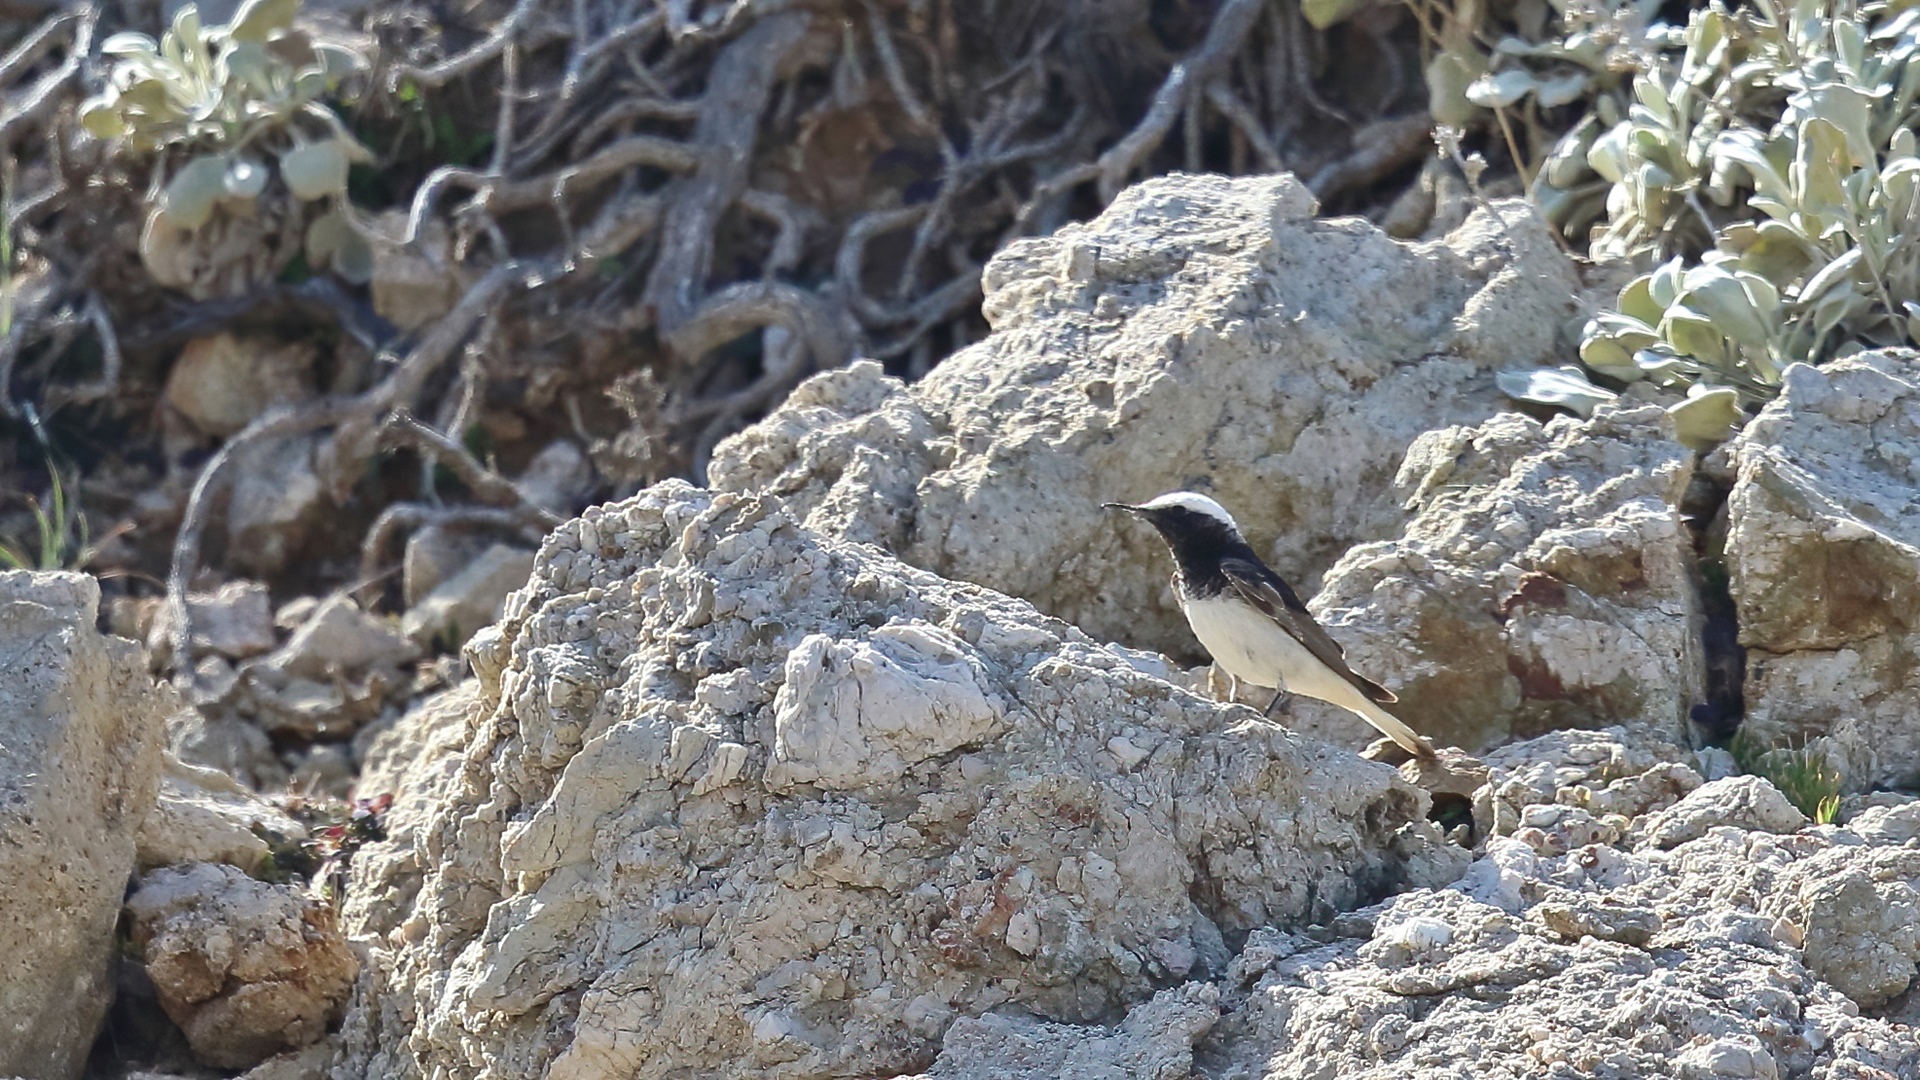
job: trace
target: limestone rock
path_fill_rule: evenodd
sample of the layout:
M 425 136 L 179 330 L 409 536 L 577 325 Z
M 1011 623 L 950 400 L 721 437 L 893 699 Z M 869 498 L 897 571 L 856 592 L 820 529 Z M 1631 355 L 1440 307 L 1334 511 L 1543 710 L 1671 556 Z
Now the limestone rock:
M 144 869 L 193 862 L 218 862 L 252 872 L 271 856 L 270 846 L 257 830 L 297 840 L 306 837 L 305 827 L 222 771 L 188 764 L 167 752 L 157 802 L 137 835 L 138 864 Z
M 508 594 L 525 584 L 533 565 L 533 553 L 497 543 L 481 553 L 458 572 L 439 583 L 407 611 L 401 622 L 401 632 L 424 649 L 437 639 L 457 649 L 476 631 L 496 619 Z
M 415 648 L 385 620 L 362 611 L 351 598 L 336 595 L 323 603 L 269 662 L 272 667 L 293 677 L 318 679 L 377 666 L 391 666 L 409 661 L 417 655 Z
M 388 841 L 363 847 L 353 858 L 353 886 L 346 895 L 342 911 L 343 926 L 354 936 L 388 934 L 413 912 L 427 866 L 421 845 L 437 804 L 454 787 L 462 766 L 461 750 L 468 734 L 468 721 L 479 701 L 479 681 L 470 679 L 413 709 L 375 739 L 358 776 L 354 796 L 365 801 L 391 795 L 392 801 L 382 820 Z
M 192 648 L 196 657 L 210 652 L 236 661 L 271 651 L 276 644 L 269 593 L 264 585 L 250 581 L 230 581 L 211 593 L 189 593 L 187 603 L 192 631 Z M 173 625 L 164 604 L 158 606 L 144 639 L 157 662 L 163 664 L 171 654 Z
M 313 369 L 318 352 L 309 341 L 286 342 L 223 332 L 189 341 L 169 371 L 163 399 L 205 436 L 224 437 L 235 433 L 273 406 L 301 401 L 314 394 Z
M 1763 778 L 1752 776 L 1736 776 L 1708 783 L 1690 792 L 1677 803 L 1646 820 L 1644 832 L 1645 842 L 1661 848 L 1670 848 L 1705 835 L 1712 828 L 1723 826 L 1777 833 L 1791 833 L 1808 824 L 1808 820 L 1777 787 Z
M 1299 1079 L 1333 1076 L 1380 1080 L 1410 1076 L 1518 1078 L 1546 1076 L 1843 1078 L 1914 1075 L 1920 1068 L 1920 1039 L 1911 1027 L 1860 1015 L 1891 1002 L 1911 985 L 1916 969 L 1915 885 L 1920 882 L 1920 850 L 1836 827 L 1783 835 L 1722 824 L 1666 850 L 1649 844 L 1633 851 L 1602 841 L 1548 856 L 1519 835 L 1492 837 L 1472 869 L 1453 889 L 1415 890 L 1331 921 L 1328 933 L 1255 929 L 1230 967 L 1203 1049 L 1208 1075 Z M 1624 809 L 1664 786 L 1667 748 L 1633 745 L 1616 732 L 1563 732 L 1489 754 L 1495 785 L 1510 793 L 1529 782 L 1555 805 Z M 1096 1048 L 1109 1032 L 1087 1027 L 1056 1036 L 1073 1047 Z M 1744 784 L 1692 795 L 1697 804 L 1725 804 Z M 1070 1051 L 1049 1046 L 1054 1061 Z
M 463 275 L 457 260 L 453 260 L 446 225 L 438 219 L 428 219 L 416 244 L 402 244 L 397 240 L 407 232 L 407 212 L 398 209 L 379 216 L 375 227 L 366 232 L 373 251 L 373 272 L 369 288 L 376 313 L 402 330 L 418 330 L 431 324 L 451 310 L 464 291 Z
M 345 1035 L 342 1075 L 643 1077 L 885 1075 L 929 1067 L 953 1022 L 1004 1007 L 1060 1024 L 1105 1019 L 1168 983 L 1225 972 L 1228 936 L 1354 906 L 1443 860 L 1423 795 L 1389 767 L 1302 740 L 1244 708 L 1215 704 L 1136 670 L 1129 658 L 1016 600 L 906 567 L 871 547 L 817 537 L 776 497 L 705 493 L 671 482 L 571 521 L 547 539 L 529 585 L 467 650 L 480 687 L 454 779 L 412 838 L 420 884 L 408 919 L 377 939 Z M 1165 1032 L 1118 1039 L 1155 1061 L 1180 1056 Z M 355 891 L 394 866 L 355 859 Z
M 287 769 L 275 754 L 270 739 L 258 725 L 231 715 L 207 716 L 197 709 L 183 708 L 175 712 L 167 721 L 168 748 L 184 763 L 226 775 L 255 790 L 270 790 L 285 786 Z
M 593 469 L 585 453 L 572 440 L 558 439 L 541 449 L 516 479 L 514 484 L 535 504 L 558 514 L 567 514 L 577 509 L 593 481 Z
M 122 895 L 135 864 L 135 835 L 156 800 L 166 717 L 178 702 L 153 685 L 137 645 L 96 631 L 100 590 L 94 578 L 76 573 L 0 571 L 0 740 L 0 953 L 0 1075 L 62 1079 L 79 1076 L 111 996 L 110 959 Z
M 409 608 L 418 603 L 441 583 L 455 575 L 488 547 L 483 537 L 438 525 L 428 525 L 408 535 L 402 562 L 402 595 Z
M 898 1080 L 1186 1080 L 1194 1074 L 1193 1043 L 1213 1026 L 1219 1014 L 1219 991 L 1213 984 L 1188 983 L 1162 992 L 1130 1011 L 1125 1020 L 1110 1032 L 1035 1021 L 1029 1018 L 997 1015 L 957 1020 L 946 1034 L 941 1055 L 927 1073 Z
M 1376 1080 L 1408 1076 L 1467 1076 L 1508 1080 L 1537 1076 L 1830 1077 L 1913 1075 L 1920 1067 L 1920 1042 L 1912 1029 L 1859 1015 L 1914 974 L 1910 899 L 1882 910 L 1863 903 L 1871 893 L 1908 888 L 1920 853 L 1869 847 L 1849 837 L 1789 836 L 1720 828 L 1668 851 L 1624 852 L 1601 844 L 1543 859 L 1516 838 L 1497 838 L 1457 889 L 1411 892 L 1335 924 L 1340 937 L 1327 945 L 1297 934 L 1247 950 L 1234 970 L 1250 989 L 1223 1002 L 1225 1013 L 1208 1036 L 1216 1073 L 1293 1080 L 1331 1076 Z M 1853 880 L 1854 904 L 1815 882 Z
M 1682 760 L 1688 755 L 1678 747 L 1643 738 L 1630 738 L 1626 729 L 1617 727 L 1598 731 L 1564 730 L 1495 749 L 1485 756 L 1490 779 L 1474 796 L 1474 819 L 1480 836 L 1513 836 L 1542 854 L 1563 854 L 1595 843 L 1612 844 L 1626 838 L 1635 820 L 1666 810 L 1704 783 L 1700 773 Z
M 1494 369 L 1558 361 L 1579 280 L 1542 225 L 1516 202 L 1501 203 L 1502 223 L 1481 213 L 1441 242 L 1403 245 L 1359 219 L 1318 220 L 1307 188 L 1290 175 L 1236 178 L 1182 175 L 1149 180 L 1123 192 L 1096 220 L 1007 245 L 984 272 L 984 310 L 995 332 L 943 362 L 911 389 L 867 362 L 811 379 L 767 419 L 717 448 L 708 475 L 716 489 L 778 492 L 816 532 L 876 544 L 925 569 L 1022 597 L 1097 637 L 1191 657 L 1199 654 L 1169 593 L 1164 552 L 1149 530 L 1124 528 L 1098 507 L 1105 500 L 1141 500 L 1175 488 L 1202 487 L 1233 511 L 1273 566 L 1308 594 L 1332 560 L 1355 541 L 1395 536 L 1407 515 L 1386 495 L 1407 445 L 1428 429 L 1483 420 L 1506 405 L 1491 383 Z
M 1600 409 L 1590 421 L 1563 416 L 1545 425 L 1511 412 L 1474 427 L 1445 428 L 1416 438 L 1397 480 L 1397 494 L 1415 513 L 1401 538 L 1352 548 L 1331 570 L 1310 608 L 1347 648 L 1354 669 L 1386 678 L 1401 699 L 1398 713 L 1435 740 L 1475 749 L 1559 728 L 1622 725 L 1677 744 L 1687 742 L 1686 716 L 1703 693 L 1700 618 L 1694 583 L 1692 539 L 1679 511 L 1694 456 L 1674 440 L 1664 409 L 1642 406 Z M 1349 741 L 1373 738 L 1372 730 L 1345 711 L 1301 700 L 1293 709 L 1295 727 Z
M 161 869 L 146 876 L 127 904 L 132 920 L 133 943 L 143 956 L 163 1008 L 185 1034 L 196 1057 L 206 1064 L 229 1069 L 247 1068 L 285 1050 L 303 1047 L 320 1039 L 345 1000 L 359 965 L 337 927 L 331 908 L 290 888 L 254 880 L 232 866 L 198 863 Z
M 284 569 L 294 557 L 323 508 L 323 490 L 314 462 L 321 439 L 313 435 L 271 441 L 242 449 L 228 467 L 233 480 L 227 517 L 227 560 L 235 566 L 264 578 Z
M 1834 763 L 1854 791 L 1880 784 L 1911 787 L 1920 777 L 1920 729 L 1912 721 L 1920 706 L 1920 604 L 1920 356 L 1908 351 L 1857 355 L 1817 368 L 1795 364 L 1784 373 L 1781 392 L 1737 438 L 1730 453 L 1738 475 L 1728 502 L 1727 556 L 1742 642 L 1748 649 L 1745 729 L 1760 742 L 1799 745 L 1815 735 L 1832 735 L 1845 751 Z

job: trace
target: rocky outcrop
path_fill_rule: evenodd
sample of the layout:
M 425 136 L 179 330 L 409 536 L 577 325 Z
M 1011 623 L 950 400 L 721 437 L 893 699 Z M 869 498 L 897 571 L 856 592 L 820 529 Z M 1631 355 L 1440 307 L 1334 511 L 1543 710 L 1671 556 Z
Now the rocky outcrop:
M 135 866 L 135 838 L 157 795 L 166 717 L 178 704 L 153 685 L 136 644 L 97 632 L 99 585 L 85 574 L 0 571 L 0 958 L 0 1076 L 78 1077 L 111 997 L 110 961 L 121 900 Z
M 1392 500 L 1414 514 L 1400 538 L 1352 548 L 1329 572 L 1310 608 L 1348 648 L 1350 663 L 1387 680 L 1401 699 L 1400 714 L 1439 742 L 1478 749 L 1556 729 L 1624 725 L 1656 739 L 1685 745 L 1687 712 L 1703 693 L 1700 616 L 1693 570 L 1693 540 L 1679 509 L 1692 469 L 1693 454 L 1675 441 L 1665 410 L 1648 405 L 1616 409 L 1605 405 L 1588 421 L 1562 416 L 1545 425 L 1512 412 L 1475 426 L 1445 428 L 1418 437 L 1406 455 Z M 1352 714 L 1298 700 L 1290 723 L 1305 730 L 1351 742 L 1372 737 Z
M 470 720 L 480 700 L 478 681 L 470 679 L 416 707 L 374 739 L 358 776 L 355 794 L 361 801 L 392 797 L 381 822 L 387 842 L 372 844 L 354 854 L 352 885 L 343 901 L 342 923 L 350 934 L 385 936 L 413 912 L 425 870 L 424 835 L 443 799 L 457 789 Z
M 1737 475 L 1728 503 L 1727 559 L 1747 658 L 1746 729 L 1761 744 L 1799 744 L 1820 736 L 1833 736 L 1823 749 L 1856 791 L 1878 784 L 1910 787 L 1920 781 L 1920 676 L 1920 468 L 1920 357 L 1910 351 L 1858 355 L 1817 368 L 1797 364 L 1785 371 L 1781 393 L 1745 430 L 1729 451 Z
M 1141 500 L 1174 488 L 1202 488 L 1230 508 L 1276 568 L 1309 593 L 1327 566 L 1353 542 L 1397 535 L 1406 513 L 1386 496 L 1406 447 L 1425 430 L 1481 421 L 1504 406 L 1491 374 L 1502 367 L 1559 361 L 1561 324 L 1572 316 L 1580 282 L 1544 227 L 1518 202 L 1502 204 L 1500 222 L 1482 212 L 1442 242 L 1402 245 L 1360 219 L 1318 220 L 1307 188 L 1291 177 L 1171 176 L 1128 188 L 1096 220 L 1011 244 L 990 262 L 983 281 L 992 336 L 952 356 L 910 389 L 867 362 L 811 379 L 765 421 L 718 448 L 708 472 L 715 488 L 779 493 L 811 530 L 878 545 L 925 569 L 1022 597 L 1098 638 L 1197 657 L 1166 584 L 1164 558 L 1150 534 L 1116 527 L 1098 508 L 1103 500 Z
M 883 1075 L 925 1067 L 955 1022 L 1005 1008 L 1058 1024 L 1105 1021 L 1178 981 L 1219 978 L 1243 935 L 1356 906 L 1406 883 L 1451 881 L 1467 862 L 1423 817 L 1427 798 L 1389 768 L 1298 738 L 1247 709 L 1209 702 L 1152 676 L 1153 662 L 1097 642 L 1022 602 L 906 567 L 872 548 L 818 537 L 777 497 L 706 493 L 672 482 L 564 525 L 542 548 L 531 582 L 467 648 L 480 684 L 452 787 L 414 834 L 415 858 L 399 874 L 421 873 L 410 916 L 377 938 L 345 1036 L 344 1075 L 619 1077 Z M 395 865 L 356 860 L 352 892 L 391 877 Z M 1142 1034 L 1140 1055 L 1179 1058 L 1175 1043 Z M 996 1033 L 988 1019 L 981 1038 L 1050 1039 L 1044 1028 Z M 1197 1036 L 1196 1003 L 1166 1005 Z
M 346 999 L 359 965 L 337 926 L 332 906 L 292 888 L 255 880 L 230 865 L 193 863 L 160 869 L 145 876 L 128 903 L 132 944 L 141 954 L 162 1008 L 185 1034 L 195 1056 L 205 1064 L 228 1069 L 247 1068 L 285 1050 L 303 1047 L 320 1039 Z
M 1683 751 L 1635 742 L 1618 730 L 1556 733 L 1490 754 L 1483 808 L 1503 807 L 1482 856 L 1453 888 L 1417 889 L 1311 929 L 1255 929 L 1218 984 L 1165 991 L 1112 1027 L 1049 1025 L 1005 1017 L 955 1024 L 929 1076 L 989 1080 L 1010 1075 L 1085 1080 L 1133 1075 L 1186 1077 L 1198 1062 L 1207 1076 L 1292 1080 L 1333 1076 L 1378 1080 L 1415 1076 L 1529 1077 L 1840 1078 L 1908 1076 L 1920 1071 L 1920 1038 L 1906 1025 L 1861 1015 L 1895 1000 L 1915 977 L 1914 886 L 1920 879 L 1920 852 L 1873 830 L 1793 829 L 1780 817 L 1752 829 L 1723 823 L 1668 849 L 1671 834 L 1625 828 L 1569 846 L 1563 825 L 1669 814 L 1737 823 L 1771 800 L 1752 776 L 1704 784 Z

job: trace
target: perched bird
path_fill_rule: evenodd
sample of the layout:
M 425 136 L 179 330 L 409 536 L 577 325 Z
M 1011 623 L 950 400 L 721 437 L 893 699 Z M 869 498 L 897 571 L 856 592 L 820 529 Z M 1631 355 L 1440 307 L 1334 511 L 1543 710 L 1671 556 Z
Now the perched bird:
M 1382 706 L 1397 700 L 1392 692 L 1349 669 L 1340 645 L 1313 619 L 1290 586 L 1255 554 L 1231 515 L 1215 500 L 1193 492 L 1173 492 L 1141 505 L 1106 503 L 1107 508 L 1124 510 L 1147 520 L 1159 531 L 1175 558 L 1174 592 L 1193 632 L 1220 668 L 1236 679 L 1277 690 L 1268 713 L 1286 692 L 1301 694 L 1338 705 L 1354 712 L 1408 751 L 1424 759 L 1437 756 L 1429 742 Z

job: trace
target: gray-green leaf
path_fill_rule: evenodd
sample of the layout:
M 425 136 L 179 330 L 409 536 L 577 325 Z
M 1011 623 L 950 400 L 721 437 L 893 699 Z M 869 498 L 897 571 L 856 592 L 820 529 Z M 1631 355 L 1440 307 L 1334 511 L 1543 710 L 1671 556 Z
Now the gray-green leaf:
M 1515 399 L 1562 407 L 1587 417 L 1599 405 L 1616 400 L 1616 394 L 1592 384 L 1579 367 L 1568 365 L 1557 368 L 1501 371 L 1496 376 L 1497 386 L 1502 392 Z

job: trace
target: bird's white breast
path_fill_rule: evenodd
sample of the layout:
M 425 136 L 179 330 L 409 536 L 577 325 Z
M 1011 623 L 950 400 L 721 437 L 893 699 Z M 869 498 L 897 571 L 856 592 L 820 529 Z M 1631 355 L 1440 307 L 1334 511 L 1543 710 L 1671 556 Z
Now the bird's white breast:
M 1349 696 L 1345 681 L 1270 618 L 1249 604 L 1220 596 L 1207 599 L 1182 599 L 1182 606 L 1193 632 L 1221 669 L 1241 680 L 1261 687 L 1280 688 L 1314 697 L 1335 695 L 1336 699 Z

